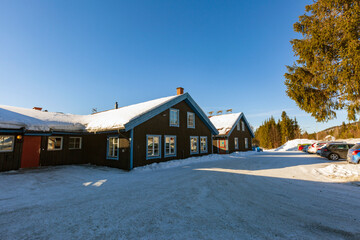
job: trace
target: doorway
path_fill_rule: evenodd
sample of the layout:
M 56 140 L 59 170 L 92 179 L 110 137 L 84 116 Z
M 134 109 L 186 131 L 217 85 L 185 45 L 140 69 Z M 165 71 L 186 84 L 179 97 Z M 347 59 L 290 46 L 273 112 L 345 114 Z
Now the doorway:
M 39 166 L 40 158 L 41 137 L 42 136 L 24 136 L 23 141 L 23 146 L 21 160 L 21 168 L 32 168 L 37 167 Z

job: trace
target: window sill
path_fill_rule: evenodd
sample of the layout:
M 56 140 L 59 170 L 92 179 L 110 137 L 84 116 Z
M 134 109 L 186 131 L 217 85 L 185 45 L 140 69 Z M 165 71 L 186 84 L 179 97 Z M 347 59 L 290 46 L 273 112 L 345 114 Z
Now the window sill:
M 147 155 L 146 160 L 159 159 L 162 157 L 160 156 L 152 156 L 148 157 Z

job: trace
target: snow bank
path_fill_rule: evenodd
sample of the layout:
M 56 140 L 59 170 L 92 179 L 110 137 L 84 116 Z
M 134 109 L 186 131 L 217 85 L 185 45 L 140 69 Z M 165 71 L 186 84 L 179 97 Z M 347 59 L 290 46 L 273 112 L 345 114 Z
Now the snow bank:
M 339 164 L 331 164 L 326 167 L 322 168 L 315 169 L 314 168 L 313 173 L 320 175 L 321 175 L 332 178 L 347 178 L 345 179 L 352 178 L 359 178 L 360 174 L 360 165 L 346 164 L 347 165 Z
M 311 144 L 318 141 L 314 140 L 304 139 L 295 139 L 287 142 L 283 145 L 278 148 L 277 148 L 272 151 L 281 151 L 279 152 L 286 151 L 294 151 L 298 150 L 298 145 L 301 144 Z
M 134 168 L 133 171 L 138 172 L 148 171 L 155 170 L 165 169 L 178 167 L 196 163 L 215 161 L 224 160 L 230 158 L 228 157 L 235 158 L 241 158 L 250 155 L 257 154 L 257 152 L 253 151 L 249 151 L 245 152 L 236 152 L 229 154 L 212 154 L 204 156 L 196 157 L 191 157 L 186 159 L 178 160 L 166 161 L 168 162 L 155 163 L 148 165 L 140 167 Z

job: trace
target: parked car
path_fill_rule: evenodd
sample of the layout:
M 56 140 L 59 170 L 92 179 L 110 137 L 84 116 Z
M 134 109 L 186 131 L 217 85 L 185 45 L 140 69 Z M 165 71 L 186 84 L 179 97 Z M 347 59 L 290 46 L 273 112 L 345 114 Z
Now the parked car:
M 347 156 L 347 161 L 350 163 L 354 163 L 359 164 L 360 162 L 360 143 L 358 143 L 353 146 L 353 147 L 349 149 Z
M 317 151 L 319 150 L 327 144 L 330 143 L 342 143 L 346 144 L 346 142 L 338 141 L 334 142 L 336 141 L 328 142 L 330 141 L 321 141 L 316 143 L 315 143 L 310 146 L 312 147 L 309 147 L 308 152 L 309 153 L 316 153 L 320 154 L 321 153 Z
M 329 159 L 330 160 L 336 160 L 343 159 L 347 159 L 348 150 L 352 147 L 354 146 L 354 144 L 340 143 L 327 143 L 326 146 L 321 149 L 320 155 Z
M 302 150 L 303 152 L 307 152 L 309 147 L 312 145 L 307 145 L 305 146 L 304 146 Z
M 309 146 L 308 153 L 313 153 L 311 154 L 317 153 L 318 149 L 319 151 L 321 147 L 327 143 L 329 142 L 316 142 L 318 143 L 313 143 L 311 146 L 310 148 Z
M 298 146 L 298 150 L 300 151 L 304 151 L 303 150 L 305 146 L 309 146 L 311 144 L 302 144 Z
M 307 150 L 308 153 L 315 153 L 316 152 L 315 147 L 316 149 L 316 144 L 318 143 L 314 143 L 310 145 Z
M 322 148 L 326 147 L 326 143 L 322 143 L 317 146 L 316 154 L 320 155 Z

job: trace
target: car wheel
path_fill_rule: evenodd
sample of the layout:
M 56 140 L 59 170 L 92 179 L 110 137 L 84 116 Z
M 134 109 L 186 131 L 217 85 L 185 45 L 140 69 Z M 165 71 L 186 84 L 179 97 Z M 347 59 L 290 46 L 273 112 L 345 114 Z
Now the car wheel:
M 339 160 L 339 155 L 333 153 L 329 155 L 329 160 L 333 160 L 334 161 Z

